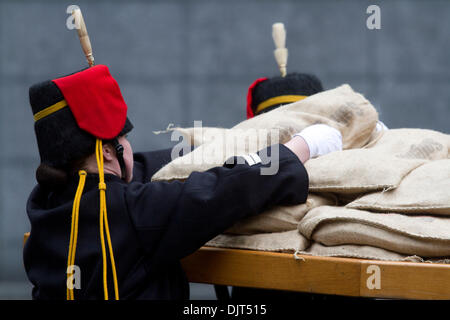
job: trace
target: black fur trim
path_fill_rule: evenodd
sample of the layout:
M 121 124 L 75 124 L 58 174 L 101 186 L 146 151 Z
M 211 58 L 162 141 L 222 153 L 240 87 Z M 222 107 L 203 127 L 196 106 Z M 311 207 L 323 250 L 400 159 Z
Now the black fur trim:
M 37 142 L 42 163 L 52 167 L 64 169 L 74 161 L 81 159 L 95 152 L 95 148 L 96 138 L 92 135 L 84 130 L 80 129 L 69 107 L 65 107 L 37 121 L 34 125 Z M 30 87 L 29 91 L 30 105 L 34 114 L 64 99 L 63 95 L 57 86 L 51 81 L 44 81 Z M 124 135 L 132 130 L 133 126 L 127 117 L 124 127 L 119 134 L 119 136 Z
M 317 93 L 323 91 L 323 87 L 321 81 L 316 76 L 308 74 L 298 73 L 292 73 L 282 77 L 280 76 L 271 78 L 258 84 L 253 90 L 252 109 L 255 112 L 258 105 L 262 102 L 274 97 L 282 95 L 302 95 L 309 96 Z M 281 105 L 277 104 L 261 111 L 259 114 L 272 110 Z

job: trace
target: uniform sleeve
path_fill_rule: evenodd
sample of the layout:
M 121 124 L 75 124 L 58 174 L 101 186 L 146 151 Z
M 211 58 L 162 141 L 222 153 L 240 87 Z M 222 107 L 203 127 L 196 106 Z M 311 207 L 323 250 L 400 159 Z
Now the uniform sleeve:
M 133 181 L 142 183 L 149 182 L 152 176 L 166 164 L 173 160 L 172 157 L 172 148 L 164 149 L 146 152 L 140 152 L 134 153 Z
M 126 193 L 128 209 L 148 258 L 148 269 L 154 269 L 175 262 L 191 253 L 244 217 L 258 214 L 275 205 L 291 205 L 305 203 L 308 193 L 308 175 L 304 166 L 293 152 L 283 145 L 275 145 L 257 153 L 231 159 L 222 167 L 216 167 L 204 172 L 193 172 L 184 182 L 176 181 L 171 182 L 131 183 Z M 274 147 L 278 147 L 277 171 L 274 175 L 262 174 L 262 170 L 273 167 L 273 163 L 264 163 L 262 154 L 274 155 Z

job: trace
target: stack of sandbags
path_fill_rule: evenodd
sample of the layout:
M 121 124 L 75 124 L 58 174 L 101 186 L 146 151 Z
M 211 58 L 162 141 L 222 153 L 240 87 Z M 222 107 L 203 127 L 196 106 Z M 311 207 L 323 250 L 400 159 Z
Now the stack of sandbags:
M 223 234 L 218 236 L 207 243 L 208 246 L 267 251 L 293 252 L 306 249 L 310 242 L 302 235 L 298 232 L 297 228 L 299 223 L 307 212 L 314 208 L 327 205 L 334 205 L 338 203 L 336 197 L 330 194 L 322 194 L 321 196 L 309 193 L 306 203 L 292 206 L 281 206 L 275 207 L 259 215 L 249 217 L 237 222 Z
M 223 129 L 217 128 L 213 130 L 196 128 L 192 129 L 193 135 L 188 130 L 174 129 L 180 131 L 182 136 L 186 139 L 185 144 L 192 142 L 200 145 L 193 151 L 172 161 L 161 169 L 152 177 L 152 181 L 168 181 L 176 179 L 185 179 L 194 171 L 205 171 L 211 168 L 222 165 L 226 160 L 232 156 L 242 155 L 256 152 L 271 144 L 284 143 L 290 140 L 292 134 L 300 131 L 310 125 L 320 123 L 327 124 L 338 129 L 342 133 L 344 149 L 357 148 L 364 146 L 369 140 L 378 120 L 377 112 L 371 104 L 360 94 L 353 91 L 350 86 L 344 85 L 335 89 L 322 92 L 291 104 L 286 105 L 244 121 L 230 129 Z M 196 133 L 200 134 L 200 138 L 193 137 Z
M 308 239 L 302 235 L 296 230 L 289 231 L 268 233 L 262 233 L 247 235 L 238 235 L 222 234 L 209 241 L 205 246 L 241 249 L 245 249 L 262 251 L 293 252 L 306 249 L 310 243 Z
M 360 94 L 356 93 L 346 84 L 335 89 L 319 93 L 302 100 L 279 108 L 242 122 L 230 129 L 204 127 L 184 128 L 171 128 L 178 136 L 184 138 L 178 148 L 186 147 L 190 151 L 190 144 L 197 147 L 194 151 L 176 159 L 161 169 L 152 177 L 153 181 L 163 180 L 186 179 L 192 171 L 205 171 L 213 167 L 222 165 L 229 157 L 258 151 L 271 144 L 287 142 L 293 134 L 313 124 L 322 123 L 335 127 L 342 133 L 344 149 L 361 147 L 369 142 L 373 137 L 372 133 L 376 125 L 378 118 L 377 112 L 369 102 Z M 208 245 L 215 246 L 277 251 L 295 250 L 306 247 L 308 242 L 297 230 L 297 226 L 302 217 L 312 208 L 325 205 L 337 205 L 335 196 L 323 193 L 319 195 L 310 194 L 306 203 L 296 206 L 275 208 L 258 216 L 249 218 L 239 222 L 224 234 L 209 242 Z
M 294 230 L 296 230 L 299 223 L 308 211 L 317 207 L 337 204 L 337 200 L 335 196 L 331 194 L 324 194 L 320 195 L 309 193 L 306 203 L 292 206 L 278 206 L 268 210 L 261 214 L 242 219 L 226 231 L 227 234 L 246 235 L 279 232 Z
M 307 161 L 305 165 L 310 178 L 310 192 L 333 192 L 339 194 L 360 194 L 366 192 L 396 188 L 409 172 L 430 160 L 446 159 L 448 155 L 448 150 L 446 146 L 448 141 L 448 135 L 433 130 L 413 129 L 393 129 L 386 131 L 374 142 L 362 148 L 335 152 Z
M 386 192 L 376 192 L 364 195 L 347 205 L 348 208 L 361 209 L 378 212 L 393 212 L 413 214 L 426 214 L 450 216 L 450 159 L 444 159 L 426 163 L 410 172 L 401 182 L 396 189 Z
M 251 248 L 259 250 L 267 245 L 266 250 L 282 247 L 284 251 L 298 244 L 297 252 L 314 255 L 351 257 L 369 259 L 416 261 L 430 260 L 449 262 L 445 258 L 450 256 L 450 161 L 446 144 L 450 136 L 430 130 L 412 129 L 387 130 L 377 142 L 366 148 L 333 153 L 307 162 L 317 162 L 311 166 L 307 167 L 313 187 L 315 181 L 335 181 L 335 183 L 316 184 L 316 193 L 311 193 L 308 199 L 311 203 L 296 206 L 274 208 L 260 215 L 242 220 L 227 232 L 242 236 L 223 235 L 214 240 L 211 245 L 241 248 Z M 277 234 L 292 226 L 298 221 L 299 235 L 293 241 L 294 233 L 289 234 L 291 239 Z M 353 192 L 354 199 L 345 206 L 337 206 L 336 198 L 344 197 Z M 275 232 L 271 234 L 277 246 L 267 244 L 268 232 Z M 250 238 L 242 235 L 264 233 L 266 240 L 261 241 L 258 234 Z M 329 173 L 328 177 L 324 174 L 319 176 L 321 170 Z M 334 191 L 335 198 L 329 193 L 320 193 Z M 341 168 L 334 172 L 328 168 Z M 381 161 L 371 162 L 371 157 Z M 291 241 L 281 245 L 282 240 Z M 394 163 L 398 166 L 390 167 Z
M 302 253 L 317 255 L 355 257 L 385 260 L 404 260 L 413 254 L 419 260 L 450 256 L 450 159 L 443 159 L 428 162 L 410 172 L 401 182 L 397 188 L 388 191 L 374 192 L 366 194 L 351 202 L 344 207 L 333 207 L 325 206 L 311 209 L 299 223 L 299 230 L 304 237 L 316 242 Z
M 309 239 L 326 246 L 351 245 L 362 245 L 380 248 L 405 255 L 415 255 L 423 257 L 441 257 L 450 256 L 450 217 L 418 216 L 411 216 L 394 213 L 379 214 L 363 210 L 357 210 L 344 207 L 323 206 L 311 210 L 301 221 L 298 226 L 300 233 Z
M 433 130 L 413 129 L 397 129 L 378 132 L 374 131 L 377 118 L 376 112 L 367 100 L 345 85 L 332 90 L 326 91 L 289 105 L 284 106 L 241 123 L 230 129 L 216 128 L 174 128 L 188 143 L 199 147 L 191 153 L 171 162 L 153 176 L 152 180 L 186 179 L 192 171 L 204 171 L 215 166 L 220 166 L 228 157 L 257 151 L 270 144 L 287 142 L 292 134 L 312 124 L 325 123 L 338 129 L 343 133 L 344 150 L 309 160 L 305 165 L 309 175 L 310 193 L 306 204 L 273 208 L 259 215 L 242 220 L 207 244 L 211 246 L 260 250 L 298 252 L 316 255 L 353 257 L 370 259 L 418 261 L 437 259 L 450 256 L 450 165 L 449 161 L 450 136 Z M 263 129 L 277 130 L 276 139 Z M 236 140 L 242 141 L 236 147 Z

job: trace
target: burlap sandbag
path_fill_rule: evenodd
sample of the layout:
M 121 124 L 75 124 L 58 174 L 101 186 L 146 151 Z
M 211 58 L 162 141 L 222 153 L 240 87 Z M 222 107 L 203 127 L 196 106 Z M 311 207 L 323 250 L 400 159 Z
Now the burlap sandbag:
M 296 254 L 310 255 L 314 256 L 335 257 L 355 258 L 367 260 L 401 261 L 405 262 L 426 263 L 450 264 L 450 257 L 432 258 L 425 258 L 414 255 L 405 255 L 380 248 L 362 245 L 349 245 L 325 246 L 316 242 L 312 242 L 308 249 L 296 251 Z
M 426 213 L 450 216 L 450 159 L 431 161 L 415 169 L 404 178 L 396 189 L 385 192 L 378 192 L 365 195 L 347 205 L 347 207 L 357 209 L 363 209 L 371 211 L 386 212 L 419 213 Z
M 447 143 L 448 155 L 448 159 L 450 159 L 450 133 L 448 133 L 446 134 L 447 138 Z
M 272 208 L 261 214 L 243 219 L 239 221 L 232 227 L 228 229 L 225 233 L 242 235 L 251 234 L 265 233 L 280 232 L 292 230 L 296 230 L 299 222 L 308 211 L 316 207 L 327 205 L 337 205 L 337 199 L 332 195 L 328 195 L 324 194 L 321 196 L 314 194 L 309 194 L 306 203 L 292 206 L 279 206 Z
M 223 234 L 216 237 L 205 244 L 207 246 L 227 248 L 244 249 L 265 251 L 288 252 L 294 252 L 298 250 L 303 250 L 309 245 L 309 241 L 298 232 L 298 230 L 293 230 L 282 232 L 247 235 L 227 235 Z
M 211 142 L 216 136 L 224 136 L 228 133 L 230 129 L 215 127 L 191 127 L 187 128 L 176 127 L 172 128 L 169 128 L 168 131 L 172 131 L 179 134 L 185 141 L 189 142 L 192 146 L 197 147 L 205 143 Z M 174 135 L 175 141 L 179 141 L 179 137 Z
M 268 145 L 287 142 L 293 134 L 313 124 L 322 123 L 335 127 L 342 133 L 344 149 L 361 147 L 367 143 L 378 119 L 377 112 L 369 102 L 360 94 L 356 93 L 346 84 L 335 89 L 322 92 L 297 102 L 283 106 L 240 123 L 229 130 L 216 130 L 214 135 L 210 134 L 209 142 L 205 142 L 204 134 L 201 139 L 204 143 L 190 153 L 174 160 L 155 173 L 151 180 L 163 180 L 186 179 L 192 171 L 204 171 L 216 166 L 221 166 L 230 156 L 241 155 L 256 152 L 264 148 Z M 187 139 L 189 143 L 193 139 Z
M 441 257 L 450 256 L 450 218 L 427 216 L 410 216 L 392 213 L 386 214 L 375 213 L 342 207 L 323 206 L 313 209 L 306 214 L 299 224 L 299 232 L 307 238 L 328 246 L 348 244 L 365 245 L 377 247 L 403 254 L 427 257 Z
M 418 129 L 392 129 L 383 132 L 377 140 L 360 149 L 345 150 L 340 152 L 335 152 L 310 160 L 305 163 L 310 179 L 310 190 L 314 192 L 362 193 L 379 190 L 396 188 L 407 174 L 427 161 L 447 158 L 449 149 L 445 147 L 448 139 L 448 135 L 432 130 Z
M 381 138 L 385 131 L 388 131 L 388 129 L 382 129 L 378 131 L 377 132 L 377 128 L 375 128 L 372 132 L 370 137 L 367 143 L 362 147 L 366 147 L 375 143 Z
M 341 257 L 365 259 L 375 260 L 394 261 L 424 262 L 424 260 L 418 256 L 410 256 L 401 254 L 391 251 L 371 246 L 361 245 L 348 245 L 326 246 L 317 242 L 312 242 L 310 246 L 306 249 L 297 251 L 298 254 L 312 255 L 314 256 Z

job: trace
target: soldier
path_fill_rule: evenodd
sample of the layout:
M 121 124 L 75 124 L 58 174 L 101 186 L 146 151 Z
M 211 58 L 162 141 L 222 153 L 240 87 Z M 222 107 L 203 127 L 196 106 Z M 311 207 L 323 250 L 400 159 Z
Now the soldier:
M 194 172 L 185 181 L 149 182 L 156 168 L 154 161 L 155 152 L 134 153 L 126 137 L 133 127 L 127 116 L 127 108 L 117 83 L 105 65 L 97 65 L 70 75 L 33 85 L 30 89 L 30 102 L 34 116 L 36 135 L 41 161 L 36 173 L 37 184 L 27 201 L 27 213 L 31 223 L 31 234 L 24 248 L 24 262 L 27 275 L 34 287 L 32 295 L 34 299 L 175 299 L 188 299 L 189 286 L 179 261 L 244 217 L 261 213 L 270 206 L 305 203 L 308 192 L 308 175 L 303 164 L 315 149 L 337 150 L 341 138 L 337 130 L 327 127 L 308 142 L 311 132 L 318 132 L 314 126 L 284 144 L 273 145 L 264 150 L 270 155 L 272 148 L 279 148 L 279 171 L 274 175 L 262 175 L 260 168 L 271 165 L 261 161 L 260 152 L 251 155 L 251 163 L 235 157 L 234 163 L 211 169 L 205 172 Z M 161 162 L 168 162 L 167 157 L 159 155 Z M 258 197 L 253 195 L 258 188 Z

